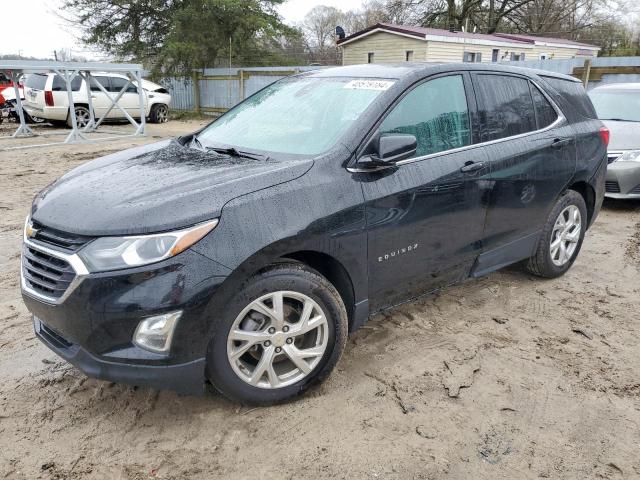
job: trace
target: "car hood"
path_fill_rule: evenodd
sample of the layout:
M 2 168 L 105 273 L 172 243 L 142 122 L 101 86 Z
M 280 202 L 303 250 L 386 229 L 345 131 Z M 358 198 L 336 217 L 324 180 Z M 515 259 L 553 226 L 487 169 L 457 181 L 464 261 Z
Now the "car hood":
M 608 147 L 609 151 L 616 151 L 640 149 L 640 122 L 630 122 L 605 120 L 603 122 L 610 132 L 610 141 Z
M 37 195 L 32 206 L 32 219 L 51 228 L 71 233 L 94 236 L 139 234 L 164 231 L 194 224 L 218 217 L 225 203 L 236 197 L 298 178 L 309 170 L 313 163 L 311 159 L 297 160 L 251 159 L 225 156 L 212 152 L 206 152 L 186 147 L 173 139 L 123 151 L 91 161 L 67 173 Z

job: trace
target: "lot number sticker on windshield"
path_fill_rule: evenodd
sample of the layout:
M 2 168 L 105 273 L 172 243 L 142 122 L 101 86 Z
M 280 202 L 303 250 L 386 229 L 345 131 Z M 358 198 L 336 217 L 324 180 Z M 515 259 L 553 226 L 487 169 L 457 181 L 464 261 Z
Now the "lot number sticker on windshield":
M 344 85 L 344 89 L 370 90 L 385 91 L 391 87 L 394 83 L 393 81 L 375 80 L 353 80 Z

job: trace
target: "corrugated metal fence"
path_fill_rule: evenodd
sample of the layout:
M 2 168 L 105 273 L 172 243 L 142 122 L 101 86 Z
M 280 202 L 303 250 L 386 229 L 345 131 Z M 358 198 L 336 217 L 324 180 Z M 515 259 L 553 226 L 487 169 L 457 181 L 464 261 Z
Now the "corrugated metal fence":
M 241 68 L 214 68 L 195 73 L 192 79 L 176 78 L 165 79 L 162 83 L 170 90 L 172 97 L 172 103 L 171 107 L 175 110 L 183 110 L 200 111 L 206 113 L 221 113 L 268 85 L 280 79 L 290 75 L 324 67 L 295 66 L 291 67 L 263 67 Z
M 629 82 L 640 82 L 640 57 L 598 57 L 591 60 L 589 80 L 587 87 L 590 89 L 603 84 Z M 511 65 L 539 69 L 572 75 L 582 78 L 583 70 L 585 66 L 585 58 L 570 59 L 556 60 L 551 59 L 543 60 L 530 60 L 515 62 L 503 62 Z
M 223 112 L 264 87 L 284 77 L 301 72 L 325 67 L 296 66 L 295 67 L 216 68 L 203 70 L 190 79 L 169 78 L 162 82 L 172 93 L 172 108 L 176 110 L 188 110 L 214 114 Z M 588 89 L 606 83 L 633 82 L 640 82 L 640 57 L 599 57 L 591 60 Z M 503 62 L 511 65 L 545 70 L 572 75 L 582 78 L 584 73 L 585 58 L 558 60 L 532 60 L 513 62 Z

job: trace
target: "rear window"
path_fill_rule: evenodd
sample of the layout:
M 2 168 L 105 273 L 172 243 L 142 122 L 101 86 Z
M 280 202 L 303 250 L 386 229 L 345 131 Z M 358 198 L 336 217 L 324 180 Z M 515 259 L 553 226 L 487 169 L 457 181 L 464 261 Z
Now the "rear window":
M 484 142 L 518 135 L 536 130 L 536 117 L 528 80 L 518 77 L 489 74 L 478 74 L 474 81 L 479 102 L 480 117 L 482 125 L 481 141 Z
M 541 77 L 552 86 L 581 116 L 594 119 L 598 118 L 595 110 L 583 86 L 580 82 L 545 76 Z
M 47 79 L 47 74 L 28 74 L 25 81 L 24 85 L 28 88 L 30 88 L 44 91 Z

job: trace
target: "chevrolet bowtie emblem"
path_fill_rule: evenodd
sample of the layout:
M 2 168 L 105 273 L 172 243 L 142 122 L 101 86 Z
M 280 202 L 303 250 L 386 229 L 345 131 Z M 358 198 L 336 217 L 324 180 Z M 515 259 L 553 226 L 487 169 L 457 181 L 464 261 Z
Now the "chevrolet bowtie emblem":
M 26 231 L 26 235 L 28 238 L 32 238 L 35 237 L 39 230 L 32 227 L 34 226 L 30 223 L 27 226 Z

